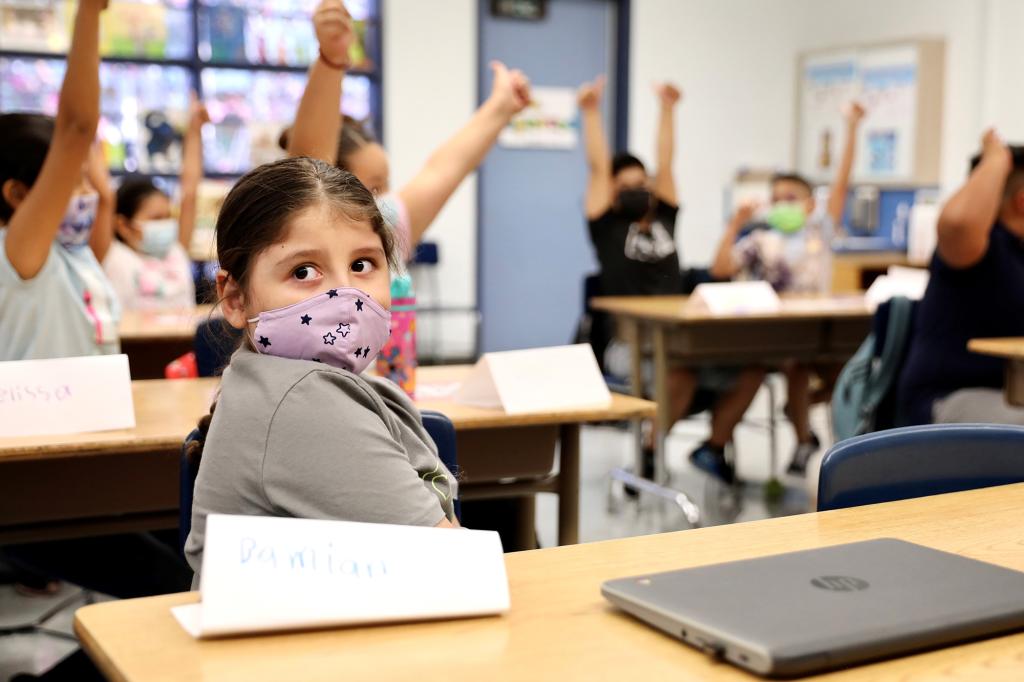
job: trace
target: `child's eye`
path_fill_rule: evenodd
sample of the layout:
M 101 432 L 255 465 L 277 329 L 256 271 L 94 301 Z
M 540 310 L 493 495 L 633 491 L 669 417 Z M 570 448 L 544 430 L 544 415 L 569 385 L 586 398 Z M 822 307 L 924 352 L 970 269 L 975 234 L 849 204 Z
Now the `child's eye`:
M 376 265 L 371 259 L 362 258 L 352 262 L 351 268 L 353 272 L 361 274 L 367 274 L 374 271 L 376 269 Z
M 320 274 L 318 270 L 314 266 L 308 265 L 302 265 L 295 269 L 292 274 L 294 278 L 300 281 L 311 281 L 319 278 Z

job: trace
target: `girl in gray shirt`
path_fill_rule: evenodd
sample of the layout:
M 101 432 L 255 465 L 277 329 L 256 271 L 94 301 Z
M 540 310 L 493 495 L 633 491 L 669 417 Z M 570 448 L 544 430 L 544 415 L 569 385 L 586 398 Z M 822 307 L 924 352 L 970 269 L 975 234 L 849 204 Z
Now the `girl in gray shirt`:
M 395 241 L 370 192 L 349 173 L 310 158 L 293 158 L 261 166 L 244 176 L 228 194 L 217 222 L 218 294 L 226 321 L 243 332 L 244 340 L 225 371 L 215 410 L 199 424 L 209 432 L 189 456 L 202 458 L 196 483 L 186 555 L 198 582 L 204 544 L 205 518 L 210 513 L 280 516 L 428 526 L 457 526 L 452 506 L 458 489 L 453 475 L 445 469 L 414 405 L 395 384 L 360 376 L 389 337 L 390 269 L 396 265 Z

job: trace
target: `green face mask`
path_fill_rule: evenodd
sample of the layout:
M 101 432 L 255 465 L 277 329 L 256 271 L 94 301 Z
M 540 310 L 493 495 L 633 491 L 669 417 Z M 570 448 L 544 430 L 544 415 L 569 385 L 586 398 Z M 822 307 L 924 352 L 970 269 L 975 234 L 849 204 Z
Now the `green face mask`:
M 802 203 L 796 202 L 780 202 L 773 204 L 766 218 L 767 223 L 777 230 L 785 234 L 791 234 L 797 232 L 804 227 L 806 220 L 806 214 Z

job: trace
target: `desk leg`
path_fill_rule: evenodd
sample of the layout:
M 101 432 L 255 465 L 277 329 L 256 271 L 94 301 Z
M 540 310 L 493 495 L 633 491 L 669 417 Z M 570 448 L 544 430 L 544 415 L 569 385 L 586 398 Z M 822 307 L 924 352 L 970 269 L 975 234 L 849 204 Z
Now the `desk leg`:
M 655 482 L 660 484 L 666 480 L 666 476 L 664 456 L 664 440 L 672 426 L 670 411 L 671 401 L 668 392 L 668 384 L 667 379 L 669 370 L 666 331 L 665 326 L 660 324 L 654 324 L 652 330 L 654 370 L 654 399 L 657 404 L 657 416 L 654 426 L 655 471 L 654 476 Z
M 1005 378 L 1006 396 L 1006 400 L 1009 405 L 1019 407 L 1024 406 L 1024 361 L 1016 359 L 1011 359 L 1007 361 Z
M 560 545 L 578 544 L 580 465 L 580 424 L 562 424 L 559 433 L 559 464 L 558 487 L 559 502 L 558 521 L 558 540 Z
M 619 326 L 626 338 L 624 340 L 628 343 L 630 350 L 630 381 L 632 394 L 637 397 L 644 397 L 643 358 L 643 345 L 645 340 L 643 336 L 643 329 L 639 321 L 627 318 L 620 320 Z

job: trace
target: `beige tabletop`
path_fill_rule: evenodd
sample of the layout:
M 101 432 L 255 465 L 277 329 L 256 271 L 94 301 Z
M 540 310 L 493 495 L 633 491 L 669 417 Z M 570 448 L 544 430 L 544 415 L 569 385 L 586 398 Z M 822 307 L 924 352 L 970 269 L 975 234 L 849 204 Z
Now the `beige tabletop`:
M 178 447 L 202 415 L 206 414 L 219 384 L 219 378 L 132 381 L 132 387 L 137 426 L 133 429 L 70 435 L 0 438 L 0 462 L 74 455 L 107 454 L 160 450 Z M 454 403 L 449 397 L 416 401 L 419 408 L 440 411 L 449 417 L 457 430 L 480 429 L 637 419 L 654 416 L 655 403 L 629 396 L 612 393 L 612 401 L 607 407 L 576 409 L 509 415 L 500 410 L 469 407 Z M 435 393 L 446 391 L 463 379 L 470 370 L 470 366 L 419 367 L 417 377 L 421 390 L 438 389 Z
M 86 650 L 111 679 L 160 682 L 365 679 L 430 681 L 437 680 L 753 680 L 757 679 L 706 656 L 616 611 L 600 597 L 600 583 L 611 578 L 688 567 L 882 537 L 894 537 L 1023 571 L 1024 484 L 879 505 L 696 530 L 505 555 L 511 591 L 511 613 L 501 617 L 249 637 L 199 642 L 188 636 L 171 616 L 170 606 L 196 601 L 194 593 L 87 606 L 77 612 L 75 628 Z M 851 669 L 815 678 L 839 681 L 1018 680 L 1024 676 L 1024 632 Z
M 1016 337 L 1018 338 L 995 338 L 973 339 L 969 341 L 968 348 L 971 351 L 980 354 L 1015 360 L 1024 360 L 1024 338 Z
M 871 316 L 871 311 L 862 295 L 818 296 L 784 295 L 781 299 L 781 309 L 775 312 L 763 312 L 726 315 L 715 315 L 703 307 L 691 302 L 689 296 L 642 296 L 596 297 L 590 302 L 593 308 L 626 317 L 645 320 L 680 323 L 747 321 L 768 320 L 838 318 L 855 318 Z

